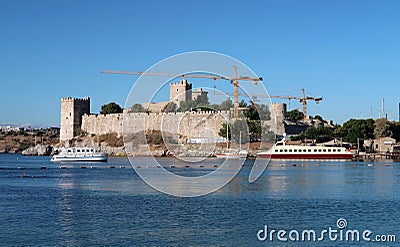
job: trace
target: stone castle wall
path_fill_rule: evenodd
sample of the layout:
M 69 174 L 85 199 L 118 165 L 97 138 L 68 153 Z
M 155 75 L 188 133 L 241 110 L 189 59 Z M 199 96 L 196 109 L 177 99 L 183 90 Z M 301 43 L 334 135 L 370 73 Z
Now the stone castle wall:
M 223 111 L 215 112 L 211 111 L 197 112 L 156 113 L 134 113 L 106 114 L 108 115 L 101 114 L 95 115 L 90 113 L 90 98 L 79 99 L 69 97 L 61 99 L 61 119 L 60 142 L 70 141 L 77 133 L 76 131 L 80 129 L 89 134 L 101 135 L 114 132 L 122 136 L 123 130 L 126 133 L 136 133 L 148 130 L 160 130 L 174 134 L 176 134 L 181 138 L 195 139 L 200 138 L 218 138 L 218 133 L 223 124 L 232 119 L 231 111 Z M 271 104 L 270 109 L 272 119 L 266 123 L 270 130 L 278 134 L 284 133 L 283 119 L 286 112 L 286 105 L 282 104 Z
M 89 115 L 87 114 L 82 117 L 82 130 L 90 134 L 100 135 L 115 132 L 120 135 L 122 134 L 123 130 L 129 133 L 135 133 L 146 130 L 161 130 L 167 132 L 181 135 L 187 138 L 214 138 L 218 137 L 218 133 L 223 124 L 232 117 L 230 111 L 222 111 L 218 112 L 206 111 L 204 112 L 188 112 L 166 113 L 131 113 L 109 114 L 105 115 L 101 114 L 97 115 Z
M 122 134 L 122 127 L 123 113 L 119 113 L 117 114 L 106 114 L 108 115 L 100 114 L 97 115 L 93 114 L 90 115 L 86 114 L 82 116 L 82 123 L 81 127 L 82 131 L 86 132 L 89 134 L 93 134 L 98 135 L 110 133 L 116 132 L 114 133 Z

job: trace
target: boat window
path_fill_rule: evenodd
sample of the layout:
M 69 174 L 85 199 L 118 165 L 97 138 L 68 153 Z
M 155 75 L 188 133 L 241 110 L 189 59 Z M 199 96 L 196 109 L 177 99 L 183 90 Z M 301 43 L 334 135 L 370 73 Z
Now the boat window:
M 292 149 L 287 150 L 290 152 L 292 152 Z
M 318 152 L 322 152 L 321 148 L 320 150 L 319 148 Z
M 326 152 L 326 149 L 323 149 L 323 152 Z
M 336 149 L 331 150 L 334 152 L 336 152 Z
M 282 148 L 280 151 L 281 152 L 283 152 Z
M 287 149 L 284 149 L 284 152 L 287 152 Z
M 284 144 L 282 143 L 277 143 L 276 146 L 282 146 Z
M 303 152 L 307 152 L 308 151 L 304 149 Z
M 295 152 L 297 152 L 297 149 L 292 150 Z
M 308 152 L 312 152 L 312 150 L 310 149 L 308 149 Z
M 328 152 L 331 152 L 331 149 L 328 149 Z
M 93 149 L 90 149 L 90 152 L 93 152 Z
M 80 149 L 77 149 L 77 152 L 80 152 Z

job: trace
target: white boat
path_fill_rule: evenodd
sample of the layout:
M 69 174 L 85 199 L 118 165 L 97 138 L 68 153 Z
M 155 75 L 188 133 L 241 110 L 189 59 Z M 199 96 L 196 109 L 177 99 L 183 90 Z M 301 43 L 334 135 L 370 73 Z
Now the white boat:
M 226 152 L 219 153 L 215 153 L 215 155 L 217 158 L 230 159 L 246 159 L 248 155 L 248 151 L 246 150 L 242 150 L 241 147 L 241 131 L 240 134 L 239 145 L 239 150 L 229 149 L 228 146 L 229 145 L 227 141 L 227 150 Z M 227 139 L 228 141 L 228 127 L 227 129 Z
M 217 158 L 230 159 L 246 159 L 248 155 L 248 151 L 244 150 L 227 150 L 226 152 L 220 153 L 215 153 L 215 155 Z
M 93 148 L 77 147 L 73 147 L 75 148 L 63 148 L 59 149 L 59 153 L 57 154 L 52 156 L 51 161 L 54 162 L 107 162 L 108 159 L 108 155 Z
M 326 146 L 315 146 L 293 145 L 286 145 L 286 141 L 284 140 L 279 141 L 271 148 L 267 151 L 257 153 L 257 156 L 261 158 L 279 159 L 290 160 L 306 160 L 310 159 L 323 160 L 350 160 L 353 158 L 353 154 L 349 150 L 344 147 Z

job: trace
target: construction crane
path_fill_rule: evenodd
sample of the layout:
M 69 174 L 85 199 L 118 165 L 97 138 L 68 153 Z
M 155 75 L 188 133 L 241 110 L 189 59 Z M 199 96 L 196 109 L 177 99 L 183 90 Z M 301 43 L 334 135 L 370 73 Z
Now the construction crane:
M 306 96 L 305 91 L 306 90 L 302 89 L 302 96 L 275 96 L 262 94 L 256 95 L 258 94 L 253 94 L 251 95 L 239 93 L 238 96 L 249 97 L 254 101 L 257 101 L 257 98 L 274 98 L 292 100 L 299 100 L 299 101 L 302 105 L 302 111 L 305 117 L 306 115 L 307 117 L 307 101 L 311 100 L 316 102 L 318 105 L 322 99 L 323 101 L 323 98 L 322 97 L 314 98 L 316 97 Z M 230 95 L 229 93 L 225 93 L 223 94 Z
M 226 76 L 206 74 L 195 73 L 185 74 L 180 74 L 176 75 L 176 74 L 163 73 L 141 72 L 122 71 L 108 70 L 102 70 L 101 73 L 104 74 L 111 74 L 134 75 L 155 76 L 172 77 L 195 78 L 200 78 L 218 80 L 229 80 L 233 84 L 234 88 L 234 118 L 237 119 L 238 117 L 238 105 L 239 107 L 238 98 L 239 94 L 238 91 L 239 81 L 251 81 L 255 84 L 263 80 L 262 77 L 255 78 L 244 76 L 238 76 L 237 67 L 233 65 L 234 72 L 234 76 L 233 78 Z

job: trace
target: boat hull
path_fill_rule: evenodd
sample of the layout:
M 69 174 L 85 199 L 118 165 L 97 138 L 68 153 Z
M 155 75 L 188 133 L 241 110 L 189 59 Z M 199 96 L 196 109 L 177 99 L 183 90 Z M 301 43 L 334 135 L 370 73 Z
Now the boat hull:
M 108 156 L 106 155 L 97 156 L 85 157 L 72 157 L 58 156 L 56 155 L 51 158 L 52 163 L 53 162 L 107 162 L 108 158 Z
M 257 156 L 261 158 L 276 159 L 283 159 L 287 160 L 290 159 L 295 159 L 295 160 L 299 159 L 304 160 L 302 159 L 310 160 L 308 159 L 323 160 L 351 160 L 354 156 L 350 153 L 338 154 L 340 153 L 334 154 L 324 154 L 326 153 L 318 154 L 283 154 L 277 153 L 279 154 L 272 153 L 274 154 L 268 153 L 258 153 Z
M 246 159 L 247 157 L 247 155 L 242 155 L 226 154 L 215 154 L 216 157 L 220 159 Z

